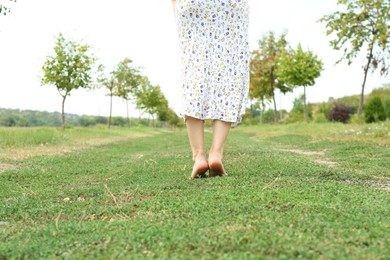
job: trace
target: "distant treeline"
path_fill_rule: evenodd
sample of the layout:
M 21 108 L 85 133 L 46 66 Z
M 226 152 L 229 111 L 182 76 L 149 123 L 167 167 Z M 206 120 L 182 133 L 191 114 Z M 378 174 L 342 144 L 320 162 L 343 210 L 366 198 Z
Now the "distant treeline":
M 357 115 L 360 101 L 360 95 L 347 96 L 340 98 L 329 98 L 328 102 L 316 103 L 308 103 L 307 107 L 308 113 L 308 121 L 321 122 L 333 122 L 333 121 L 346 123 L 350 122 L 363 123 L 368 123 L 389 120 L 390 118 L 390 84 L 386 84 L 381 87 L 374 89 L 370 94 L 365 97 L 366 101 L 363 110 L 363 114 L 360 116 Z M 262 108 L 261 104 L 253 103 L 243 119 L 244 124 L 251 125 L 261 123 L 270 123 L 274 122 L 275 112 L 273 109 L 260 109 Z M 291 111 L 279 110 L 277 112 L 281 123 L 290 123 L 304 121 L 304 96 L 298 96 L 293 103 L 293 107 Z
M 53 112 L 29 110 L 11 109 L 0 108 L 0 126 L 7 127 L 33 127 L 44 126 L 61 127 L 61 112 Z M 108 117 L 70 114 L 66 114 L 66 125 L 75 127 L 79 126 L 84 127 L 99 125 L 108 125 Z M 145 118 L 130 118 L 130 126 L 135 126 L 142 125 L 146 126 L 163 127 L 167 125 L 167 123 Z M 123 127 L 128 126 L 128 121 L 126 117 L 112 117 L 112 126 L 119 126 Z
M 356 116 L 360 100 L 360 95 L 342 97 L 337 99 L 331 97 L 327 102 L 317 103 L 308 103 L 308 111 L 309 121 L 319 122 L 336 121 L 347 123 L 351 121 L 356 122 L 372 122 L 383 121 L 390 118 L 390 83 L 373 90 L 370 94 L 365 97 L 367 101 L 361 117 Z M 61 127 L 61 113 L 57 112 L 47 112 L 30 110 L 10 109 L 0 108 L 0 126 L 7 127 L 11 127 L 15 126 L 22 127 L 48 126 Z M 248 109 L 243 119 L 243 123 L 247 125 L 253 125 L 261 123 L 270 123 L 274 122 L 274 109 L 259 109 L 262 107 L 255 103 Z M 85 127 L 99 125 L 108 125 L 108 117 L 70 114 L 66 114 L 66 126 L 78 126 Z M 292 123 L 304 120 L 304 101 L 302 95 L 294 100 L 292 111 L 280 110 L 277 111 L 282 123 Z M 162 122 L 156 119 L 138 118 L 132 118 L 130 121 L 130 126 L 139 126 L 137 125 L 160 127 L 170 126 L 183 127 L 184 125 L 183 120 L 179 119 L 173 124 L 169 122 Z M 128 119 L 124 117 L 112 117 L 112 125 L 123 127 L 128 126 Z

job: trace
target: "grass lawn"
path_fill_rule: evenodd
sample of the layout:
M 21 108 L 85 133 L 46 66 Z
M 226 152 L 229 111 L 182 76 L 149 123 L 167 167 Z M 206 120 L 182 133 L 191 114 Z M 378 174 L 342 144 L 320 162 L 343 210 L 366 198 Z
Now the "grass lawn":
M 0 129 L 0 259 L 25 258 L 115 258 L 232 259 L 292 258 L 319 259 L 388 259 L 390 254 L 390 123 L 370 125 L 310 124 L 243 126 L 233 129 L 226 145 L 225 167 L 230 176 L 189 180 L 192 165 L 186 130 L 172 131 L 146 128 L 120 129 L 68 129 L 64 131 L 50 128 L 24 129 Z M 207 128 L 206 143 L 210 143 L 211 131 Z

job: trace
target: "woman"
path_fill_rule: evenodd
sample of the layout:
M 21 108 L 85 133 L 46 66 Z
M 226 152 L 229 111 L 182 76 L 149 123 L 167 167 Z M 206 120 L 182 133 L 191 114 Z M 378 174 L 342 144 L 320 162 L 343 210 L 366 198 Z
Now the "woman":
M 224 145 L 231 127 L 240 123 L 241 116 L 245 113 L 245 109 L 249 86 L 249 47 L 248 42 L 249 0 L 172 0 L 175 14 L 181 50 L 182 66 L 182 108 L 181 115 L 185 118 L 194 161 L 191 178 L 204 177 L 209 169 L 210 176 L 223 176 L 227 175 L 222 162 Z M 213 119 L 213 138 L 207 161 L 204 149 L 204 119 Z

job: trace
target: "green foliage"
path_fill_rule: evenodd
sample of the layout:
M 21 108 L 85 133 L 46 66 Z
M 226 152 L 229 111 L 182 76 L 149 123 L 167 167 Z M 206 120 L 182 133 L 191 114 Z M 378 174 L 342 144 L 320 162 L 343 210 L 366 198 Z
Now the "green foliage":
M 384 101 L 384 108 L 387 118 L 389 118 L 390 120 L 390 98 L 386 98 Z
M 102 116 L 97 116 L 95 117 L 94 117 L 96 124 L 106 125 L 108 122 L 107 118 Z
M 355 114 L 351 116 L 350 123 L 353 124 L 361 125 L 365 124 L 365 119 L 363 115 L 361 115 Z
M 60 126 L 61 124 L 60 120 L 61 114 L 57 112 L 53 112 L 53 113 L 37 111 L 30 110 L 8 109 L 4 109 L 0 108 L 0 126 L 28 126 L 32 127 L 39 126 Z M 74 124 L 74 120 L 75 116 L 70 114 L 67 114 L 69 124 Z
M 127 120 L 125 118 L 116 116 L 117 117 L 112 117 L 112 125 L 116 126 L 120 126 L 122 127 L 126 126 L 127 122 Z
M 122 98 L 127 101 L 131 100 L 134 97 L 138 87 L 139 87 L 141 79 L 140 69 L 134 66 L 132 59 L 126 58 L 120 62 L 112 73 L 117 81 L 117 89 L 115 95 Z
M 380 97 L 383 103 L 384 108 L 385 112 L 387 118 L 390 118 L 390 84 L 383 84 L 381 87 L 377 88 L 374 89 L 370 95 L 371 96 L 373 96 Z
M 324 118 L 327 118 L 329 114 L 333 107 L 333 102 L 329 101 L 330 102 L 323 102 L 318 105 L 317 116 L 318 114 L 322 114 L 326 117 Z
M 97 123 L 94 117 L 90 116 L 82 116 L 84 117 L 80 117 L 78 121 L 78 124 L 83 127 L 88 127 L 96 125 Z
M 293 107 L 291 111 L 290 112 L 291 115 L 298 114 L 299 114 L 303 115 L 304 109 L 304 95 L 301 95 L 294 99 L 293 103 Z
M 12 9 L 9 7 L 2 4 L 0 4 L 0 15 L 3 14 L 3 15 L 7 15 Z M 8 0 L 8 2 L 15 2 L 16 4 L 16 0 Z
M 293 107 L 289 114 L 289 118 L 285 121 L 289 123 L 295 122 L 304 121 L 304 117 L 305 109 L 304 110 L 305 104 L 305 99 L 304 95 L 300 95 L 300 96 L 294 99 L 293 103 Z M 307 107 L 308 114 L 307 118 L 310 119 L 312 119 L 312 108 L 313 110 L 312 104 L 308 104 Z
M 252 52 L 250 64 L 250 94 L 251 98 L 257 99 L 262 103 L 269 100 L 273 100 L 275 116 L 277 112 L 275 98 L 275 90 L 278 89 L 283 93 L 291 92 L 293 90 L 285 84 L 280 78 L 279 74 L 279 66 L 282 53 L 288 48 L 288 44 L 285 38 L 287 33 L 283 33 L 279 38 L 276 37 L 274 32 L 270 32 L 260 40 L 258 49 Z
M 11 127 L 16 126 L 16 124 L 17 124 L 15 119 L 13 117 L 9 116 L 5 117 L 7 118 L 2 118 L 1 122 L 0 122 L 2 126 Z
M 313 52 L 309 51 L 304 52 L 300 43 L 298 46 L 296 50 L 284 51 L 281 56 L 279 68 L 279 79 L 284 82 L 292 88 L 300 86 L 304 86 L 303 104 L 303 108 L 304 120 L 306 121 L 310 118 L 307 111 L 306 100 L 306 86 L 312 86 L 315 84 L 315 80 L 320 76 L 323 69 L 323 62 L 318 59 L 317 55 L 314 55 Z
M 348 107 L 352 108 L 353 113 L 356 113 L 358 110 L 360 99 L 359 95 L 353 95 L 351 96 L 347 96 L 339 98 L 336 100 L 330 102 L 335 102 L 343 104 L 347 106 Z
M 318 59 L 317 55 L 314 55 L 312 51 L 303 51 L 301 44 L 298 44 L 297 50 L 291 50 L 282 52 L 279 65 L 278 70 L 279 79 L 284 82 L 291 87 L 306 86 L 312 86 L 315 84 L 315 80 L 320 76 L 323 69 L 323 62 Z
M 29 110 L 9 109 L 4 109 L 0 108 L 0 126 L 7 127 L 14 127 L 18 126 L 29 127 L 48 126 L 57 127 L 61 126 L 61 113 L 56 112 L 36 111 Z M 67 127 L 89 126 L 102 125 L 107 125 L 108 122 L 107 117 L 99 116 L 82 116 L 74 114 L 66 114 L 67 122 Z M 140 118 L 132 118 L 132 125 L 135 126 L 143 125 L 146 126 L 149 124 L 148 119 Z M 126 126 L 127 122 L 126 118 L 120 117 L 116 117 L 113 120 L 113 125 L 118 126 Z M 163 127 L 163 125 L 156 122 L 152 123 L 157 127 Z
M 381 74 L 386 74 L 390 66 L 385 62 L 389 57 L 390 38 L 389 35 L 390 18 L 389 20 L 390 6 L 388 0 L 338 0 L 338 4 L 346 5 L 346 12 L 342 12 L 338 11 L 330 15 L 324 16 L 320 21 L 326 23 L 327 31 L 327 35 L 336 34 L 337 38 L 330 42 L 332 47 L 337 50 L 341 50 L 344 46 L 344 52 L 342 57 L 338 62 L 346 59 L 350 65 L 353 59 L 357 57 L 363 47 L 370 53 L 371 48 L 374 47 L 376 51 L 371 53 L 369 57 L 373 59 L 372 70 L 380 69 Z
M 263 111 L 262 120 L 263 123 L 269 123 L 273 122 L 275 117 L 276 117 L 275 112 L 275 111 L 271 109 L 267 109 L 269 110 Z M 277 114 L 277 111 L 276 112 Z
M 147 113 L 153 116 L 158 112 L 159 108 L 168 107 L 168 102 L 162 92 L 160 87 L 152 85 L 148 78 L 145 77 L 144 76 L 140 82 L 140 85 L 135 94 L 136 96 L 136 107 L 142 111 Z
M 106 88 L 109 92 L 108 96 L 110 97 L 110 109 L 108 122 L 108 126 L 110 129 L 112 122 L 112 108 L 113 96 L 118 94 L 119 90 L 118 89 L 119 85 L 118 81 L 113 72 L 110 73 L 110 76 L 107 76 L 104 72 L 104 67 L 103 65 L 99 65 L 98 72 L 99 74 L 97 79 L 98 85 L 98 87 L 102 87 Z
M 54 49 L 55 54 L 47 57 L 47 58 L 42 68 L 43 72 L 43 76 L 41 78 L 42 85 L 54 85 L 63 98 L 62 103 L 62 126 L 65 127 L 65 117 L 64 106 L 66 97 L 70 95 L 71 91 L 81 88 L 91 88 L 93 68 L 96 59 L 90 52 L 90 46 L 65 39 L 63 35 L 60 33 L 56 40 L 56 43 Z
M 336 38 L 330 42 L 332 47 L 336 50 L 343 50 L 343 55 L 339 61 L 346 60 L 350 65 L 362 50 L 366 52 L 367 62 L 364 68 L 364 80 L 362 86 L 362 92 L 358 111 L 359 115 L 362 111 L 364 100 L 364 89 L 368 71 L 370 70 L 374 71 L 379 69 L 382 76 L 388 73 L 390 66 L 388 62 L 390 58 L 390 5 L 388 0 L 338 0 L 338 4 L 342 4 L 346 7 L 346 11 L 342 12 L 338 11 L 330 15 L 324 16 L 320 21 L 326 23 L 327 31 L 327 35 L 335 34 Z
M 320 113 L 319 113 L 315 115 L 314 120 L 315 123 L 326 123 L 328 121 L 326 116 L 324 115 L 326 114 Z
M 96 59 L 89 53 L 90 49 L 90 45 L 84 45 L 64 38 L 64 37 L 61 33 L 57 38 L 56 44 L 54 48 L 55 54 L 51 56 L 48 56 L 42 68 L 43 70 L 43 75 L 41 79 L 43 85 L 55 85 L 60 92 L 62 96 L 69 95 L 71 91 L 80 88 L 89 88 L 92 81 L 92 70 Z
M 368 102 L 364 109 L 364 111 L 365 119 L 366 123 L 371 123 L 381 121 L 385 121 L 386 119 L 386 114 L 381 98 L 377 96 L 373 96 Z

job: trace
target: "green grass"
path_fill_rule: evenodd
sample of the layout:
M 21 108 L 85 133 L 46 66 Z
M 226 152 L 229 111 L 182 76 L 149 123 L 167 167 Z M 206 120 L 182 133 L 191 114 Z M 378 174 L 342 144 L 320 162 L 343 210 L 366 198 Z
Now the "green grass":
M 104 131 L 105 128 L 70 128 L 65 130 L 60 128 L 40 128 L 12 128 L 11 132 L 9 128 L 0 128 L 0 148 L 19 147 L 24 147 L 38 145 L 56 145 L 64 143 L 74 142 L 78 140 L 83 140 L 100 139 L 118 137 L 129 137 L 129 132 L 124 128 L 113 128 L 108 131 Z M 132 133 L 133 132 L 141 133 L 149 130 L 142 127 L 131 128 Z
M 64 154 L 33 156 L 19 160 L 7 159 L 17 168 L 0 171 L 0 258 L 120 258 L 257 259 L 261 258 L 354 259 L 386 259 L 390 254 L 390 191 L 389 136 L 372 134 L 380 125 L 360 126 L 325 124 L 295 124 L 291 125 L 270 125 L 254 127 L 239 127 L 233 130 L 226 145 L 225 162 L 229 177 L 188 180 L 192 165 L 186 132 L 147 129 L 127 131 L 117 130 L 122 137 L 141 132 L 150 133 L 148 137 L 140 135 L 131 139 L 112 139 L 113 133 L 103 129 L 71 130 L 86 131 L 86 137 L 93 133 L 112 142 Z M 207 130 L 206 142 L 210 144 L 211 134 Z M 358 134 L 364 128 L 367 134 Z M 48 128 L 40 131 L 54 131 Z

